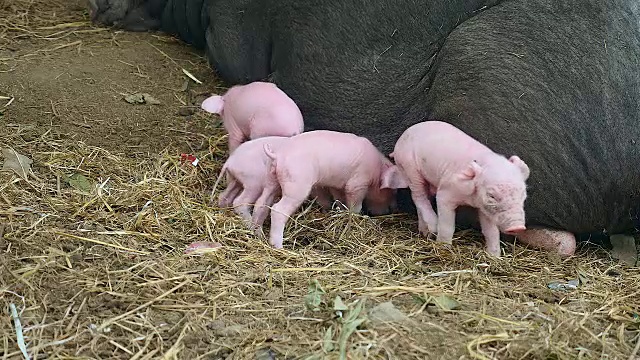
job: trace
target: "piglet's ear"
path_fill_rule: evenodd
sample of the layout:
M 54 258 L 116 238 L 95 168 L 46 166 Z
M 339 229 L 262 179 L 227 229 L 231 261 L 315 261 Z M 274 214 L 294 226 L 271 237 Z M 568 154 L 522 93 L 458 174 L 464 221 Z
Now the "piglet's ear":
M 409 187 L 409 181 L 396 165 L 393 165 L 383 170 L 380 189 L 392 189 L 405 188 Z
M 483 171 L 483 168 L 474 160 L 468 164 L 466 168 L 462 171 L 461 176 L 463 179 L 468 180 L 472 180 L 477 176 Z
M 514 155 L 509 158 L 509 161 L 518 167 L 521 172 L 525 181 L 528 178 L 530 174 L 530 170 L 527 164 L 517 156 Z
M 206 111 L 210 113 L 220 114 L 222 112 L 224 105 L 224 101 L 223 97 L 218 95 L 214 95 L 204 100 L 201 105 L 201 108 Z

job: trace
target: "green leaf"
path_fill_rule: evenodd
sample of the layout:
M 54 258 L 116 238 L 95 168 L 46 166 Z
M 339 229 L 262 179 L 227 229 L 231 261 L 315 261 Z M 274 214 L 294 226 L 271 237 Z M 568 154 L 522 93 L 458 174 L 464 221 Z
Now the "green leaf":
M 561 281 L 553 281 L 547 284 L 547 287 L 552 290 L 562 291 L 575 290 L 579 284 L 579 280 L 575 279 L 567 282 Z
M 348 308 L 344 303 L 339 295 L 334 299 L 334 311 L 343 311 L 348 310 Z
M 445 310 L 455 310 L 460 308 L 460 303 L 456 300 L 449 296 L 445 294 L 433 297 L 434 302 L 442 309 Z
M 255 359 L 258 360 L 275 360 L 276 358 L 276 354 L 272 349 L 268 348 L 263 348 L 265 349 L 260 349 L 256 351 L 255 355 Z
M 351 335 L 361 324 L 367 320 L 366 316 L 361 318 L 358 318 L 362 312 L 364 301 L 360 300 L 354 309 L 350 311 L 347 317 L 343 318 L 343 324 L 340 335 L 339 339 L 340 355 L 340 360 L 346 360 L 346 355 L 347 349 L 346 344 L 348 339 Z
M 331 325 L 326 331 L 323 340 L 323 345 L 322 347 L 324 352 L 327 353 L 331 352 L 335 348 L 333 344 L 333 330 Z
M 424 297 L 416 294 L 412 294 L 412 297 L 414 301 L 418 304 L 422 305 L 426 303 L 428 301 Z
M 322 288 L 318 281 L 315 279 L 311 281 L 308 287 L 308 294 L 304 297 L 304 301 L 305 305 L 309 310 L 316 311 L 320 311 L 320 306 L 322 302 L 322 297 L 325 292 Z
M 67 178 L 67 180 L 70 186 L 80 191 L 86 192 L 90 192 L 93 188 L 91 181 L 81 174 L 77 173 L 73 174 Z

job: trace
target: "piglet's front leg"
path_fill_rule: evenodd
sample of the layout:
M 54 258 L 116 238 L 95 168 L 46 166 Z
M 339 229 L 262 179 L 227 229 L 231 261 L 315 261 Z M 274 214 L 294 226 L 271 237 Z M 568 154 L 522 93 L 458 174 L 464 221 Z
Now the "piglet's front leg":
M 332 203 L 330 194 L 328 190 L 324 188 L 320 187 L 313 189 L 310 196 L 316 198 L 316 202 L 321 206 L 322 211 L 329 211 L 331 208 Z
M 498 226 L 488 217 L 481 212 L 479 212 L 479 220 L 482 232 L 485 238 L 485 251 L 491 255 L 496 257 L 500 257 L 501 253 L 500 248 L 500 234 Z
M 235 125 L 225 122 L 225 128 L 228 134 L 228 144 L 229 154 L 233 153 L 247 138 L 243 132 Z
M 457 206 L 452 202 L 448 200 L 443 191 L 436 196 L 438 216 L 437 224 L 438 230 L 437 237 L 437 241 L 448 244 L 452 244 L 452 238 L 455 231 L 455 210 Z
M 411 183 L 410 186 L 412 198 L 417 209 L 418 217 L 418 226 L 419 232 L 425 236 L 430 232 L 437 233 L 438 217 L 433 209 L 427 192 L 424 185 L 420 183 L 416 184 Z
M 362 205 L 367 193 L 367 187 L 362 185 L 353 185 L 348 183 L 345 188 L 345 194 L 347 205 L 350 211 L 357 214 L 360 214 L 362 210 Z

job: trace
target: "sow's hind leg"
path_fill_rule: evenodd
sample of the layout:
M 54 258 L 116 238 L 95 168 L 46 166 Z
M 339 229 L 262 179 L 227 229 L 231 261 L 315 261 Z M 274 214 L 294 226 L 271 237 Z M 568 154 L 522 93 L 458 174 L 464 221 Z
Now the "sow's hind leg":
M 531 228 L 516 236 L 517 240 L 524 244 L 531 246 L 531 247 L 557 253 L 561 256 L 570 256 L 574 254 L 576 249 L 576 240 L 575 235 L 569 232 L 544 228 Z

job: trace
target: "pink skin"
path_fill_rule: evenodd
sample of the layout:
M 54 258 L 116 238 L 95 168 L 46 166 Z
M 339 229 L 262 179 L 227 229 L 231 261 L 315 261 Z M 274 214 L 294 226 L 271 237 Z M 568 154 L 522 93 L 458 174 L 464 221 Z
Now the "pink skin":
M 264 152 L 264 145 L 267 144 L 277 150 L 289 137 L 272 137 L 265 137 L 243 143 L 231 154 L 225 163 L 215 184 L 212 192 L 212 196 L 222 176 L 226 171 L 227 187 L 219 196 L 219 207 L 227 207 L 233 204 L 234 210 L 257 235 L 262 236 L 262 226 L 269 213 L 269 208 L 280 193 L 279 187 L 271 170 L 271 160 Z M 253 215 L 251 211 L 251 204 L 253 204 Z
M 213 250 L 222 247 L 221 243 L 215 242 L 202 241 L 200 242 L 194 242 L 188 245 L 184 252 L 184 254 L 191 254 L 199 251 L 202 250 L 208 249 Z
M 397 211 L 398 209 L 395 189 L 374 189 L 368 191 L 363 203 L 367 205 L 369 211 L 373 216 L 382 215 Z M 314 187 L 311 193 L 311 197 L 315 197 L 322 210 L 326 211 L 330 210 L 334 201 L 338 201 L 346 205 L 346 197 L 344 191 L 341 189 L 332 188 Z M 391 170 L 393 164 L 384 155 L 380 153 L 383 166 L 383 172 Z
M 531 228 L 517 235 L 517 240 L 534 248 L 554 252 L 563 257 L 567 257 L 573 255 L 576 249 L 576 240 L 574 234 L 569 232 L 544 228 Z
M 378 152 L 382 166 L 382 170 L 378 185 L 380 186 L 373 187 L 368 191 L 364 201 L 370 213 L 374 216 L 388 214 L 390 211 L 394 213 L 398 209 L 396 196 L 397 190 L 389 188 L 382 187 L 382 180 L 386 177 L 388 177 L 388 173 L 394 171 L 396 168 L 394 164 L 386 157 L 382 153 Z
M 296 103 L 274 84 L 266 82 L 254 82 L 249 84 L 233 86 L 223 96 L 215 95 L 204 100 L 201 106 L 206 112 L 218 114 L 222 117 L 224 126 L 229 135 L 228 143 L 230 154 L 244 141 L 269 136 L 277 136 L 290 137 L 303 132 L 304 126 L 302 115 Z
M 313 187 L 310 197 L 315 197 L 317 202 L 321 207 L 324 212 L 330 210 L 334 201 L 339 201 L 344 204 L 346 203 L 345 196 L 339 189 L 319 187 Z
M 365 198 L 380 207 L 386 203 L 388 208 L 393 201 L 393 192 L 379 188 L 381 179 L 391 166 L 386 166 L 382 160 L 384 157 L 368 139 L 353 134 L 322 130 L 305 132 L 292 137 L 277 150 L 266 144 L 263 151 L 273 159 L 273 171 L 282 190 L 282 198 L 272 207 L 271 216 L 270 244 L 276 248 L 282 248 L 285 226 L 288 219 L 308 197 L 314 189 L 322 188 L 335 189 L 343 193 L 346 205 L 353 213 L 360 213 Z
M 438 121 L 426 121 L 412 126 L 405 131 L 398 140 L 392 155 L 396 161 L 397 169 L 387 172 L 388 177 L 383 180 L 383 187 L 395 188 L 410 187 L 412 194 L 412 198 L 418 210 L 419 229 L 421 233 L 437 232 L 437 241 L 450 244 L 455 230 L 455 211 L 457 207 L 465 205 L 477 208 L 481 227 L 486 243 L 486 251 L 492 255 L 500 257 L 500 232 L 515 235 L 526 230 L 525 223 L 524 203 L 526 198 L 526 181 L 529 175 L 529 168 L 519 157 L 513 156 L 508 159 L 492 151 L 487 147 L 450 124 Z M 438 211 L 437 216 L 431 205 L 430 199 L 435 194 Z

